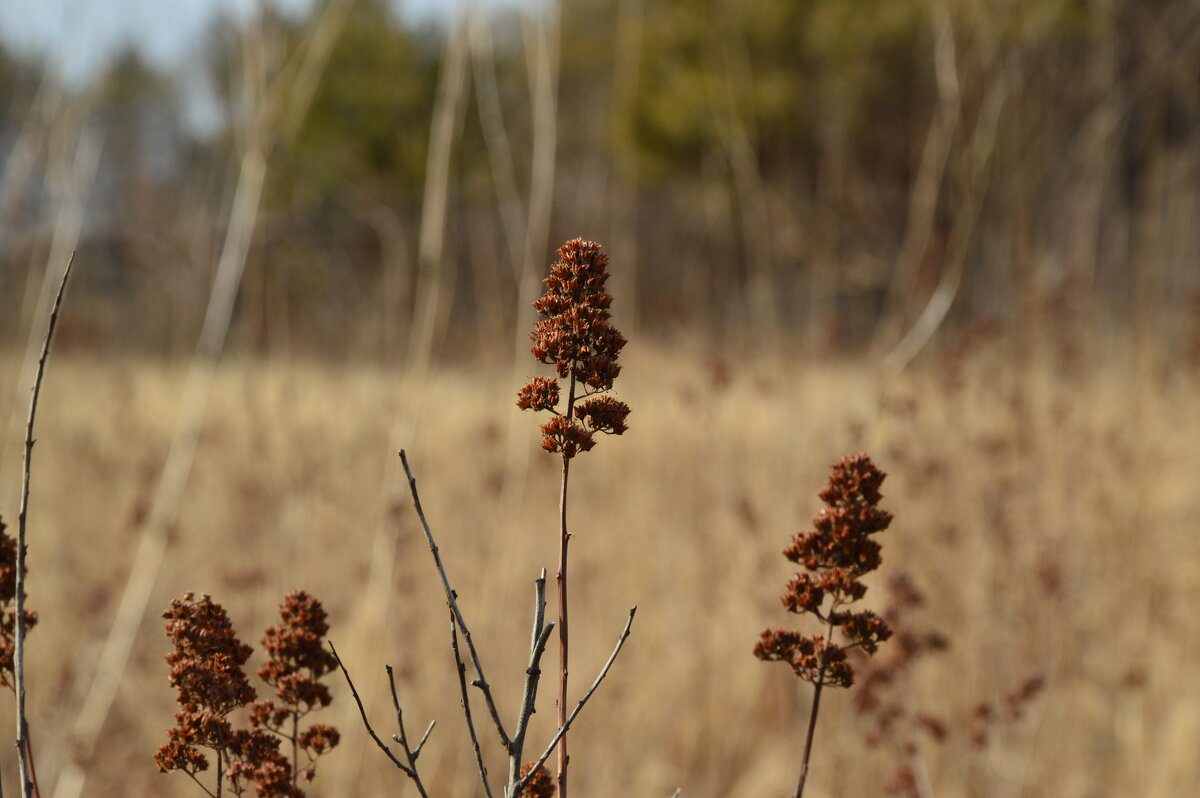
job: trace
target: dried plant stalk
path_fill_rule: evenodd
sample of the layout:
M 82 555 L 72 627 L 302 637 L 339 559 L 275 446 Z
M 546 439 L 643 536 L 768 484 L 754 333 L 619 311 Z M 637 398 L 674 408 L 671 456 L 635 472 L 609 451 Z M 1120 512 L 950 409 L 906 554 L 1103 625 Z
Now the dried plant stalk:
M 25 587 L 27 540 L 27 521 L 30 489 L 32 452 L 35 440 L 33 434 L 40 391 L 61 305 L 74 260 L 73 252 L 63 274 L 50 315 L 34 382 L 26 428 L 22 490 L 18 521 L 15 573 L 15 637 L 14 688 L 16 696 L 17 743 L 22 796 L 32 798 L 37 792 L 30 747 L 27 716 L 24 657 L 27 620 L 25 605 L 26 591 Z
M 885 621 L 870 611 L 852 612 L 845 608 L 865 595 L 867 588 L 858 579 L 878 567 L 881 561 L 881 547 L 871 536 L 888 528 L 893 516 L 877 506 L 881 498 L 879 487 L 885 477 L 866 455 L 848 456 L 833 465 L 829 482 L 819 496 L 826 505 L 813 519 L 814 530 L 798 533 L 783 553 L 790 560 L 805 569 L 793 576 L 781 600 L 789 612 L 812 615 L 824 626 L 821 634 L 809 635 L 786 629 L 765 629 L 753 652 L 760 660 L 786 662 L 798 677 L 815 685 L 795 797 L 801 798 L 806 782 L 823 687 L 850 687 L 854 682 L 854 671 L 847 659 L 847 651 L 858 648 L 870 655 L 892 634 Z M 834 629 L 840 629 L 846 643 L 834 643 Z
M 531 335 L 531 352 L 538 361 L 555 366 L 556 378 L 534 377 L 518 392 L 517 405 L 522 409 L 549 412 L 554 416 L 540 427 L 543 449 L 562 456 L 562 470 L 559 513 L 559 561 L 558 574 L 560 664 L 559 669 L 558 726 L 565 729 L 569 664 L 567 549 L 571 537 L 567 525 L 567 502 L 571 458 L 594 447 L 596 433 L 624 434 L 629 406 L 607 394 L 621 370 L 617 358 L 626 341 L 619 331 L 610 324 L 612 296 L 605 292 L 608 258 L 597 243 L 577 238 L 567 242 L 557 251 L 558 257 L 544 283 L 547 291 L 533 305 L 540 315 Z M 559 797 L 566 798 L 569 757 L 564 731 L 558 751 L 557 778 Z M 568 381 L 565 408 L 560 412 L 560 378 Z

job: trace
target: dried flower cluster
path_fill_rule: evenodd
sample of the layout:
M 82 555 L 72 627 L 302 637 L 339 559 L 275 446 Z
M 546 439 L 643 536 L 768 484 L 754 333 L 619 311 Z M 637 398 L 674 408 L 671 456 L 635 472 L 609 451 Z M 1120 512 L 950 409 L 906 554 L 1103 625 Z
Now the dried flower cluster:
M 540 315 L 531 335 L 531 352 L 538 361 L 555 366 L 557 378 L 535 377 L 518 392 L 517 404 L 520 408 L 554 413 L 554 417 L 539 428 L 543 435 L 542 448 L 568 459 L 595 446 L 595 433 L 622 434 L 627 428 L 625 421 L 630 411 L 625 403 L 607 395 L 620 371 L 618 356 L 627 341 L 610 322 L 611 295 L 605 292 L 608 259 L 597 243 L 576 238 L 565 243 L 558 251 L 558 259 L 551 267 L 551 274 L 543 281 L 547 290 L 533 305 Z M 561 391 L 559 379 L 569 379 L 566 408 L 558 411 Z
M 0 518 L 0 683 L 15 691 L 14 663 L 17 613 L 16 603 L 17 541 L 6 533 L 6 524 Z M 36 612 L 24 610 L 25 626 L 27 631 L 36 625 L 38 618 Z
M 538 767 L 534 774 L 525 784 L 518 794 L 518 798 L 552 798 L 556 790 L 553 778 L 546 767 L 543 765 Z M 534 762 L 526 762 L 521 766 L 520 773 L 521 778 L 525 778 L 533 768 Z
M 249 729 L 235 728 L 228 718 L 231 712 L 255 702 L 256 694 L 242 669 L 253 650 L 239 641 L 224 608 L 205 595 L 198 599 L 191 594 L 175 600 L 165 614 L 167 634 L 174 646 L 166 659 L 170 669 L 169 681 L 176 690 L 180 711 L 175 714 L 176 726 L 168 731 L 168 741 L 154 754 L 160 772 L 181 771 L 196 781 L 208 794 L 219 796 L 226 787 L 232 795 L 244 795 L 252 787 L 257 798 L 303 798 L 304 792 L 296 786 L 296 768 L 279 751 L 280 739 L 266 724 L 256 723 Z M 200 782 L 199 775 L 211 767 L 205 748 L 216 757 L 216 781 L 211 791 Z M 312 747 L 326 749 L 336 742 L 335 730 L 318 732 L 322 740 Z M 264 669 L 279 675 L 276 681 L 291 684 L 288 672 L 267 665 Z M 309 630 L 317 628 L 310 606 Z M 320 704 L 318 690 L 306 694 Z M 334 742 L 327 741 L 331 731 Z
M 258 670 L 258 676 L 275 689 L 277 702 L 267 699 L 254 702 L 249 713 L 252 726 L 267 729 L 290 743 L 292 750 L 292 777 L 312 781 L 315 774 L 315 759 L 338 745 L 340 735 L 333 726 L 317 723 L 302 731 L 298 728 L 300 720 L 311 712 L 328 706 L 331 701 L 330 689 L 319 680 L 336 667 L 336 659 L 323 645 L 328 630 L 327 615 L 319 600 L 303 591 L 293 591 L 286 596 L 280 607 L 281 624 L 266 629 L 262 643 L 270 659 Z M 298 754 L 303 751 L 307 759 L 306 767 L 299 769 Z
M 877 568 L 881 561 L 880 546 L 871 536 L 888 528 L 893 516 L 877 506 L 881 498 L 879 488 L 885 476 L 866 455 L 848 456 L 833 465 L 830 480 L 819 496 L 826 505 L 813 519 L 814 530 L 798 533 L 783 553 L 788 559 L 804 568 L 789 583 L 781 601 L 790 613 L 811 614 L 827 627 L 826 634 L 807 635 L 785 629 L 765 630 L 753 652 L 760 660 L 787 662 L 799 677 L 815 684 L 849 687 L 854 682 L 854 672 L 845 654 L 856 647 L 871 655 L 892 633 L 882 618 L 869 611 L 852 612 L 842 608 L 864 596 L 866 589 L 859 578 Z M 835 627 L 841 629 L 845 644 L 834 643 L 831 633 Z

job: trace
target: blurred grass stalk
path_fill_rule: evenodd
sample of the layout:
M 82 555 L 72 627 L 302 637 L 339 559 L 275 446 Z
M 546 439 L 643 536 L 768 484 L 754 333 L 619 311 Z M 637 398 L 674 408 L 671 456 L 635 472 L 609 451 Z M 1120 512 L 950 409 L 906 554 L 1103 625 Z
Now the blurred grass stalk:
M 54 798 L 78 798 L 86 783 L 86 767 L 110 712 L 163 561 L 193 465 L 217 364 L 223 351 L 259 213 L 269 154 L 276 146 L 285 146 L 298 130 L 323 67 L 354 0 L 339 0 L 328 4 L 292 75 L 267 61 L 278 53 L 267 40 L 269 33 L 260 22 L 245 27 L 241 43 L 242 75 L 239 114 L 245 125 L 240 131 L 240 161 L 229 219 L 196 349 L 189 367 L 175 431 L 160 477 L 146 524 L 141 531 L 115 618 L 96 664 L 92 679 L 71 731 L 71 761 L 64 766 L 55 787 Z

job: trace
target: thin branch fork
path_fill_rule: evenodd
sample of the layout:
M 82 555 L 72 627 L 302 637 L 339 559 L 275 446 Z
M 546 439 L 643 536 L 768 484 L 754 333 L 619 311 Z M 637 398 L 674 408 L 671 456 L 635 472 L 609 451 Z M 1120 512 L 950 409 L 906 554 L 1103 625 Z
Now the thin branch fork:
M 530 769 L 526 776 L 517 782 L 509 794 L 509 797 L 518 795 L 533 775 L 546 761 L 554 751 L 558 743 L 566 733 L 584 706 L 595 692 L 600 684 L 604 680 L 629 636 L 637 607 L 630 608 L 626 623 L 611 654 L 596 678 L 587 690 L 581 697 L 563 724 L 557 731 L 539 758 Z
M 452 648 L 460 685 L 461 701 L 476 759 L 476 764 L 487 795 L 492 796 L 486 767 L 483 761 L 466 686 L 466 667 L 459 644 L 459 630 L 466 645 L 476 677 L 471 684 L 481 690 L 502 746 L 509 757 L 508 794 L 515 795 L 517 790 L 511 788 L 520 778 L 521 761 L 530 717 L 535 713 L 536 696 L 541 674 L 540 662 L 555 624 L 545 622 L 546 598 L 546 573 L 544 568 L 535 583 L 534 621 L 531 636 L 531 649 L 518 719 L 514 734 L 509 735 L 502 721 L 471 634 L 457 600 L 457 593 L 451 586 L 435 540 L 423 510 L 416 482 L 405 451 L 399 453 L 409 485 L 414 505 L 443 585 L 451 617 Z
M 545 603 L 546 573 L 544 568 L 535 583 L 535 604 L 529 664 L 527 668 L 520 712 L 514 734 L 510 736 L 501 721 L 490 686 L 486 679 L 474 642 L 457 600 L 457 594 L 451 585 L 422 506 L 416 483 L 405 450 L 398 452 L 409 484 L 414 505 L 442 583 L 451 617 L 451 642 L 460 685 L 461 701 L 475 753 L 477 766 L 487 795 L 491 798 L 492 794 L 471 711 L 466 679 L 466 667 L 459 644 L 460 629 L 477 677 L 472 683 L 483 693 L 490 715 L 503 747 L 509 756 L 509 777 L 505 795 L 509 798 L 515 798 L 556 748 L 582 709 L 607 675 L 629 635 L 637 608 L 633 607 L 614 648 L 599 674 L 558 729 L 543 753 L 524 777 L 520 777 L 521 760 L 530 718 L 535 712 L 536 696 L 541 674 L 541 660 L 555 624 L 545 621 Z
M 407 763 L 401 761 L 378 735 L 370 723 L 360 696 L 345 665 L 333 644 L 330 640 L 329 646 L 347 682 L 360 713 L 362 721 L 370 736 L 376 744 L 392 762 L 399 769 L 415 784 L 422 798 L 429 798 L 417 769 L 417 759 L 435 724 L 431 722 L 417 747 L 413 750 L 408 743 L 401 711 L 396 692 L 392 668 L 388 665 L 387 669 L 393 702 L 396 713 L 399 733 L 392 738 L 402 746 Z
M 32 452 L 35 441 L 33 434 L 37 408 L 46 365 L 62 302 L 75 257 L 72 252 L 62 276 L 50 315 L 34 382 L 26 428 L 22 490 L 19 512 L 15 584 L 16 600 L 16 614 L 14 679 L 17 705 L 16 719 L 17 723 L 16 739 L 19 757 L 19 769 L 22 789 L 21 793 L 24 798 L 31 798 L 37 793 L 36 778 L 33 774 L 31 751 L 28 735 L 24 662 L 26 629 L 25 618 L 25 580 L 27 540 L 27 519 L 29 502 Z
M 391 696 L 396 715 L 398 734 L 392 735 L 392 739 L 401 745 L 407 753 L 411 752 L 410 765 L 415 767 L 415 763 L 436 724 L 436 719 L 431 721 L 415 749 L 410 748 L 403 720 L 403 712 L 398 699 L 394 676 L 394 671 L 391 665 L 384 665 L 388 677 Z

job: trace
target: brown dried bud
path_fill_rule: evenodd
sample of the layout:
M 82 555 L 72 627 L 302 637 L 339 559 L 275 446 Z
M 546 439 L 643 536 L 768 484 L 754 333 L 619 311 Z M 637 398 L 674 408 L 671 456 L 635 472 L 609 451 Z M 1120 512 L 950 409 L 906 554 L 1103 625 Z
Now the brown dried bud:
M 559 401 L 559 384 L 557 379 L 544 377 L 533 377 L 528 384 L 522 387 L 518 395 L 517 405 L 520 409 L 543 410 L 554 410 Z
M 552 777 L 544 764 L 537 769 L 518 794 L 519 798 L 551 798 L 557 790 Z M 533 768 L 534 762 L 526 762 L 521 766 L 520 777 L 524 778 Z
M 580 452 L 589 451 L 595 443 L 591 432 L 567 418 L 562 416 L 555 416 L 539 427 L 544 436 L 541 446 L 547 451 L 553 453 L 561 453 L 565 459 L 570 459 Z
M 585 400 L 579 403 L 575 410 L 575 415 L 586 424 L 591 431 L 619 435 L 623 434 L 628 428 L 624 422 L 630 411 L 627 404 L 609 396 L 597 396 Z

